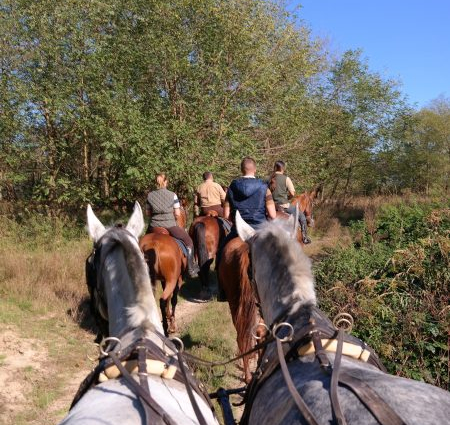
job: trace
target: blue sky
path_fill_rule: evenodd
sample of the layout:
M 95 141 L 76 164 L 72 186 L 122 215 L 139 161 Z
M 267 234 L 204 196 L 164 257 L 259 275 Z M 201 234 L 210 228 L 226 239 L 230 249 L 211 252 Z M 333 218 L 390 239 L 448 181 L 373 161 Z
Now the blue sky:
M 296 10 L 297 15 L 312 29 L 314 35 L 328 39 L 331 51 L 341 53 L 349 49 L 361 48 L 371 70 L 378 72 L 385 77 L 397 79 L 402 82 L 401 90 L 407 96 L 410 103 L 419 108 L 425 106 L 432 100 L 441 95 L 450 98 L 450 0 L 287 0 L 288 10 Z M 300 4 L 302 9 L 295 9 Z

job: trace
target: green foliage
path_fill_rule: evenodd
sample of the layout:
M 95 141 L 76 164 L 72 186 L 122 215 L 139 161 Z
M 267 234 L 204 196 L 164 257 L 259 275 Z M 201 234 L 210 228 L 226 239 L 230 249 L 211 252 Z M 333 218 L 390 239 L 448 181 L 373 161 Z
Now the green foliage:
M 450 384 L 448 380 L 448 327 L 450 323 L 449 299 L 450 273 L 450 209 L 426 204 L 385 206 L 378 211 L 374 228 L 367 226 L 367 220 L 355 222 L 351 225 L 354 243 L 349 247 L 336 249 L 317 265 L 315 273 L 321 306 L 332 315 L 346 310 L 356 318 L 355 334 L 371 345 L 380 355 L 391 373 L 423 380 L 445 388 Z
M 243 155 L 253 155 L 259 160 L 261 176 L 268 172 L 274 159 L 285 158 L 289 163 L 289 172 L 302 191 L 322 181 L 330 195 L 376 190 L 392 179 L 393 168 L 386 167 L 382 156 L 398 150 L 379 150 L 384 141 L 401 140 L 400 123 L 409 119 L 411 113 L 398 89 L 397 82 L 373 73 L 359 51 L 349 51 L 334 60 L 324 51 L 320 40 L 312 38 L 309 28 L 286 10 L 281 2 L 261 0 L 185 0 L 144 2 L 140 0 L 103 1 L 90 4 L 77 0 L 63 2 L 4 0 L 1 5 L 0 46 L 1 73 L 0 78 L 0 195 L 11 201 L 24 200 L 47 204 L 53 210 L 73 208 L 85 203 L 110 204 L 138 199 L 146 192 L 155 172 L 168 172 L 172 188 L 182 196 L 189 196 L 206 169 L 213 171 L 218 181 L 227 185 L 238 173 L 238 165 Z M 391 169 L 389 177 L 378 171 Z
M 34 214 L 26 214 L 17 217 L 13 220 L 5 217 L 0 217 L 0 225 L 1 229 L 0 236 L 0 247 L 6 246 L 10 246 L 14 244 L 31 248 L 55 247 L 69 244 L 75 240 L 86 239 L 85 230 L 82 225 L 66 219 L 51 217 L 46 216 L 42 214 L 32 213 Z

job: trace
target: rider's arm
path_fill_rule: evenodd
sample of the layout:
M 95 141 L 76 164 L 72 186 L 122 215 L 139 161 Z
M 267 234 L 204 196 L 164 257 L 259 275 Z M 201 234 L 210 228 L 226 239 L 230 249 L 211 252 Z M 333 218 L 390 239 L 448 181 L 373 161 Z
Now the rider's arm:
M 275 219 L 276 217 L 276 211 L 275 204 L 273 200 L 272 194 L 270 191 L 270 189 L 267 189 L 265 201 L 266 208 L 268 215 L 269 218 L 271 219 Z
M 229 220 L 230 218 L 230 211 L 231 213 L 230 205 L 228 199 L 228 197 L 226 197 L 225 200 L 223 207 L 223 215 L 225 219 Z
M 221 203 L 223 206 L 225 201 L 226 195 L 226 194 L 222 187 L 223 186 L 218 185 L 219 192 L 220 196 Z
M 291 177 L 287 177 L 286 180 L 286 185 L 289 197 L 290 198 L 294 197 L 295 195 L 295 189 L 291 179 L 289 178 Z
M 181 213 L 180 208 L 180 203 L 176 194 L 175 193 L 174 200 L 173 209 L 173 213 L 175 218 L 180 217 Z

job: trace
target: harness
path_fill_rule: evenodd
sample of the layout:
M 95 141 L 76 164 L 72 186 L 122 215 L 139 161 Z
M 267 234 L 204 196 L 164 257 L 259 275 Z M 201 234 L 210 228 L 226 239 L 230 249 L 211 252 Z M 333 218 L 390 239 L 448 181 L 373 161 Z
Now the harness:
M 148 384 L 147 376 L 151 374 L 160 376 L 165 379 L 173 379 L 185 385 L 187 391 L 200 425 L 207 425 L 201 413 L 193 394 L 195 392 L 214 410 L 204 386 L 195 379 L 192 374 L 187 373 L 185 363 L 181 353 L 183 346 L 181 341 L 177 339 L 181 345 L 178 351 L 171 340 L 154 331 L 158 338 L 164 342 L 163 349 L 150 339 L 139 336 L 123 350 L 119 338 L 105 338 L 100 347 L 101 356 L 97 365 L 82 382 L 72 402 L 70 409 L 72 409 L 88 390 L 97 385 L 108 380 L 123 377 L 131 389 L 138 397 L 144 409 L 147 425 L 156 424 L 175 425 L 175 421 L 161 408 L 151 396 Z M 133 377 L 136 373 L 139 378 L 139 385 Z M 110 349 L 112 340 L 115 345 L 114 349 Z M 107 342 L 109 342 L 108 348 L 103 349 Z
M 244 397 L 245 409 L 239 425 L 248 425 L 253 404 L 258 393 L 268 379 L 280 368 L 292 398 L 301 414 L 309 425 L 318 425 L 318 422 L 298 391 L 289 373 L 287 364 L 301 357 L 313 354 L 317 360 L 323 372 L 330 376 L 330 399 L 334 422 L 340 425 L 346 425 L 346 421 L 340 407 L 337 389 L 339 385 L 350 389 L 381 425 L 405 425 L 405 423 L 391 407 L 369 386 L 348 368 L 341 368 L 341 359 L 343 355 L 368 363 L 385 373 L 387 371 L 372 348 L 362 341 L 346 333 L 345 330 L 351 330 L 353 320 L 350 315 L 344 313 L 336 317 L 333 323 L 316 307 L 308 304 L 293 315 L 289 315 L 289 323 L 286 316 L 277 317 L 270 327 L 266 327 L 270 334 L 271 342 L 276 341 L 276 353 L 267 346 L 259 360 L 257 368 L 252 380 L 248 387 Z M 260 309 L 260 300 L 250 261 L 249 272 L 250 280 Z M 334 364 L 329 360 L 328 353 L 335 353 Z M 304 324 L 298 328 L 294 331 L 294 324 Z
M 71 410 L 90 388 L 109 379 L 124 378 L 130 388 L 138 397 L 144 409 L 147 425 L 175 425 L 176 423 L 151 396 L 147 376 L 154 373 L 165 379 L 173 379 L 184 384 L 193 408 L 200 425 L 206 425 L 206 421 L 201 412 L 194 395 L 196 392 L 206 403 L 214 413 L 214 409 L 204 386 L 196 380 L 192 374 L 188 373 L 182 353 L 183 347 L 182 341 L 175 337 L 181 348 L 176 348 L 172 341 L 156 331 L 152 331 L 163 343 L 163 348 L 159 347 L 155 342 L 148 338 L 143 338 L 143 330 L 135 329 L 125 333 L 122 340 L 132 338 L 132 342 L 122 349 L 120 339 L 113 337 L 105 338 L 100 346 L 100 355 L 98 364 L 82 382 L 70 406 Z M 103 290 L 101 272 L 103 268 L 103 262 L 109 253 L 119 242 L 113 243 L 106 253 L 102 253 L 102 238 L 95 244 L 92 252 L 86 261 L 86 277 L 90 295 L 91 308 L 103 334 L 106 329 L 104 335 L 108 335 L 107 307 Z M 136 373 L 139 378 L 139 384 L 133 377 Z M 108 343 L 107 348 L 102 348 Z M 127 233 L 126 229 L 121 229 Z

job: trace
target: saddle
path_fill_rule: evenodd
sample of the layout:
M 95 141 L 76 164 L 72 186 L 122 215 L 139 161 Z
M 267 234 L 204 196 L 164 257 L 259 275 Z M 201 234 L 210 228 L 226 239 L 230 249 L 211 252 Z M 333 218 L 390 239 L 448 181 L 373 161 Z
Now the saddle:
M 147 233 L 162 234 L 163 234 L 171 236 L 167 229 L 166 229 L 162 227 L 152 227 L 147 230 Z M 187 247 L 182 240 L 176 238 L 172 236 L 179 246 L 182 252 L 182 254 L 186 257 L 188 257 L 188 249 Z

